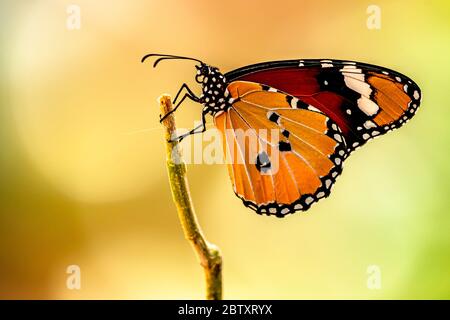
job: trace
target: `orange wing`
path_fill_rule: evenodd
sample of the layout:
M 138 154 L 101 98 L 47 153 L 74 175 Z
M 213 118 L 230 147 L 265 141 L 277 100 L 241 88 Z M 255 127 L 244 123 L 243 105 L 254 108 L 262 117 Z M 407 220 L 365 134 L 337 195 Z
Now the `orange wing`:
M 281 217 L 299 210 L 307 210 L 311 204 L 329 195 L 331 187 L 342 170 L 342 163 L 347 155 L 345 140 L 338 126 L 322 112 L 310 106 L 297 105 L 298 99 L 270 87 L 251 82 L 236 81 L 228 84 L 227 93 L 231 106 L 227 111 L 216 114 L 214 119 L 216 126 L 222 133 L 224 149 L 228 164 L 229 173 L 236 195 L 243 200 L 244 204 L 261 214 L 274 215 Z

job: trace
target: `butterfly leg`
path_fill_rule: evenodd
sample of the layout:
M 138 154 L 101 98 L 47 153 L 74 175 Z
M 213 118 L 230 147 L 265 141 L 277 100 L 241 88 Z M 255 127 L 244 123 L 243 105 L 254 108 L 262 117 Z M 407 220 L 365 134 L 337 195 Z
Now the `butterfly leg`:
M 175 106 L 171 111 L 167 113 L 163 116 L 160 115 L 160 122 L 161 122 L 165 119 L 171 114 L 175 112 L 185 99 L 188 98 L 195 102 L 200 102 L 200 98 L 195 95 L 192 91 L 187 85 L 188 84 L 184 83 L 179 90 L 174 99 L 173 102 L 175 104 L 180 94 L 184 88 L 188 91 L 187 92 Z
M 201 124 L 192 129 L 188 132 L 179 136 L 169 139 L 169 142 L 173 142 L 177 141 L 180 142 L 186 137 L 193 134 L 202 133 L 205 131 L 206 131 L 206 121 L 205 117 L 208 112 L 205 108 L 202 113 L 202 115 Z M 202 130 L 197 130 L 200 129 Z
M 194 97 L 196 96 L 193 92 L 188 86 L 186 83 L 183 83 L 183 84 L 178 91 L 173 101 L 174 104 L 176 104 L 178 98 L 183 90 L 183 89 L 187 89 L 186 90 L 190 96 Z

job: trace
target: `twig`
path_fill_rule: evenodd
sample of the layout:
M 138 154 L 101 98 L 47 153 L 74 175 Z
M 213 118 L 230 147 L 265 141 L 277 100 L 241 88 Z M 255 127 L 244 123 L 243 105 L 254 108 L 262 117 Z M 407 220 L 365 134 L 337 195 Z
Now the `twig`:
M 198 223 L 190 195 L 186 174 L 186 168 L 185 164 L 182 160 L 182 156 L 178 142 L 169 142 L 169 139 L 175 134 L 176 128 L 173 113 L 163 121 L 165 132 L 167 159 L 167 167 L 173 199 L 177 207 L 178 215 L 180 221 L 186 238 L 192 245 L 204 270 L 206 283 L 206 299 L 211 300 L 218 300 L 222 299 L 222 259 L 219 248 L 206 240 Z M 159 100 L 162 115 L 166 114 L 172 110 L 172 105 L 170 95 L 162 95 Z

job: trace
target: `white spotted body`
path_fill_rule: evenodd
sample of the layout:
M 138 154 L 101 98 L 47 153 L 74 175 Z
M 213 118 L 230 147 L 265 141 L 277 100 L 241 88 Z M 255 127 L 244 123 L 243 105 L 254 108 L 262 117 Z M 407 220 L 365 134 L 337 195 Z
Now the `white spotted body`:
M 202 93 L 200 97 L 200 101 L 203 105 L 205 111 L 213 116 L 219 112 L 225 111 L 231 106 L 228 102 L 225 95 L 227 85 L 225 76 L 220 72 L 218 68 L 210 66 L 204 65 L 197 69 L 197 76 L 202 76 L 201 82 L 202 86 Z

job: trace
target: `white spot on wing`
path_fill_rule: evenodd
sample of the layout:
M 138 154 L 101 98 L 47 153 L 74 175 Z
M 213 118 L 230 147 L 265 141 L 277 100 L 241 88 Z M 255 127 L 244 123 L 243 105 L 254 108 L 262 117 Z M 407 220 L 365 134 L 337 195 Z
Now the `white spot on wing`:
M 311 105 L 310 105 L 306 108 L 308 108 L 308 110 L 318 112 L 322 113 L 321 112 L 321 111 L 313 106 Z
M 322 63 L 321 66 L 322 68 L 326 68 L 333 67 L 333 64 L 329 63 Z
M 353 74 L 350 76 L 344 75 L 344 80 L 347 87 L 362 95 L 369 97 L 372 91 L 369 84 L 365 82 L 364 74 L 360 73 L 362 74 Z
M 342 142 L 342 139 L 340 135 L 338 134 L 334 134 L 334 139 L 339 142 Z
M 293 99 L 292 97 L 291 104 L 290 102 L 291 107 L 295 109 L 297 108 L 297 104 L 299 100 L 299 99 L 294 97 Z
M 363 124 L 366 129 L 375 128 L 376 126 L 376 125 L 373 121 L 369 120 L 368 120 Z
M 357 100 L 358 107 L 366 114 L 370 116 L 374 115 L 378 112 L 379 108 L 377 104 L 371 100 L 363 96 Z

